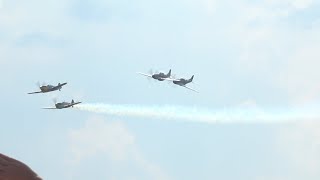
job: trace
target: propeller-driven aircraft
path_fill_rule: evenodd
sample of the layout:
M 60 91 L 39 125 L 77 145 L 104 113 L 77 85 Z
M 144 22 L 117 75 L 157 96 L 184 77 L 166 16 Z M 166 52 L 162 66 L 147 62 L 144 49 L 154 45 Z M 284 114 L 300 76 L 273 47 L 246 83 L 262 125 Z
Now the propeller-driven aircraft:
M 52 85 L 45 85 L 39 86 L 40 90 L 40 91 L 28 93 L 29 94 L 44 93 L 50 92 L 58 90 L 61 91 L 62 86 L 66 85 L 68 83 L 60 83 L 56 86 Z
M 185 78 L 176 79 L 168 79 L 166 80 L 171 80 L 174 84 L 184 87 L 195 92 L 199 93 L 199 92 L 185 85 L 193 81 L 194 75 L 189 79 L 183 79 Z
M 171 77 L 171 68 L 167 74 L 166 74 L 162 72 L 157 73 L 153 73 L 147 74 L 139 72 L 137 73 L 154 79 L 155 79 L 159 81 L 163 81 Z
M 72 103 L 66 102 L 55 103 L 55 107 L 51 107 L 43 108 L 44 109 L 61 109 L 68 108 L 72 107 L 73 109 L 73 106 L 79 104 L 83 102 L 74 102 L 73 98 L 71 102 Z

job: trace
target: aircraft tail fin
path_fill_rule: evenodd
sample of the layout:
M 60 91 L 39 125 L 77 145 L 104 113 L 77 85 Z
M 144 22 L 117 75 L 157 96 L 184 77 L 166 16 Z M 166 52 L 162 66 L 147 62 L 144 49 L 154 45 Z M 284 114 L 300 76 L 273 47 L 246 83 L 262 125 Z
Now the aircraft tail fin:
M 192 75 L 192 76 L 189 80 L 189 82 L 192 82 L 194 77 L 194 75 Z
M 167 77 L 171 77 L 171 69 L 170 69 L 167 75 Z
M 74 103 L 74 100 L 72 98 L 71 104 L 75 104 Z M 73 105 L 71 106 L 73 109 Z

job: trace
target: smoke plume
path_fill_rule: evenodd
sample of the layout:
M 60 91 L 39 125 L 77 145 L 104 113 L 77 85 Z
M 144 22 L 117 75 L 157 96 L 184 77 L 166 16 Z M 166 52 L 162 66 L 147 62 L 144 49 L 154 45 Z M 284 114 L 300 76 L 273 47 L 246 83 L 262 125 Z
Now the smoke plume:
M 145 106 L 130 104 L 119 105 L 107 104 L 83 104 L 74 107 L 77 109 L 97 113 L 103 113 L 109 115 L 122 116 L 126 116 L 144 118 L 152 118 L 168 120 L 172 120 L 189 121 L 207 123 L 278 123 L 289 122 L 303 119 L 306 120 L 313 120 L 319 118 L 320 114 L 315 111 L 311 111 L 291 109 L 292 110 L 286 109 L 287 110 L 282 109 L 263 111 L 257 108 L 245 108 L 223 109 L 216 109 L 212 110 L 204 108 L 191 107 L 177 106 Z

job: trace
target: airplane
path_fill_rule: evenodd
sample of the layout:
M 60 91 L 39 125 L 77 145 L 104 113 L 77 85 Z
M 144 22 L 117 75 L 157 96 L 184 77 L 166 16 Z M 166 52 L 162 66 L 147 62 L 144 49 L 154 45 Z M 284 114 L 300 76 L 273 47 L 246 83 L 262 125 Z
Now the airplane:
M 57 86 L 49 85 L 44 85 L 39 87 L 40 89 L 40 91 L 28 93 L 29 94 L 44 93 L 45 93 L 58 90 L 61 91 L 62 86 L 66 85 L 68 83 L 64 83 L 60 84 L 60 82 Z
M 171 80 L 174 84 L 184 87 L 195 92 L 199 93 L 199 92 L 185 85 L 193 81 L 194 75 L 189 79 L 183 79 L 185 78 L 176 79 L 168 79 L 166 80 Z
M 154 79 L 155 79 L 159 81 L 163 81 L 166 80 L 166 79 L 171 77 L 171 68 L 167 74 L 162 73 L 164 72 L 156 73 L 152 74 L 151 72 L 151 74 L 147 74 L 139 72 L 137 73 Z
M 72 107 L 73 109 L 73 106 L 79 104 L 83 102 L 74 102 L 73 98 L 71 102 L 72 103 L 66 102 L 55 103 L 55 107 L 41 108 L 44 109 L 61 109 L 68 108 Z

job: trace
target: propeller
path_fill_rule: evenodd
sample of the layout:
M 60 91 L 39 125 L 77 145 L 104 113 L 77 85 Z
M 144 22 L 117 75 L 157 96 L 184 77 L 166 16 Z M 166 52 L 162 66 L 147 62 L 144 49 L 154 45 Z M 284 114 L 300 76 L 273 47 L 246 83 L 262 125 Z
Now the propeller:
M 176 74 L 175 76 L 175 74 L 170 74 L 172 75 L 168 78 L 175 79 Z M 175 85 L 171 82 L 173 81 L 167 81 L 168 84 L 173 85 Z
M 153 69 L 152 68 L 148 70 L 148 74 L 152 76 L 153 74 Z M 150 82 L 152 81 L 152 78 L 146 77 L 149 83 Z
M 41 82 L 37 81 L 36 84 L 40 89 L 41 86 L 45 86 L 47 84 L 45 82 L 39 83 Z
M 151 75 L 160 73 L 159 72 L 159 70 L 155 70 L 155 71 L 152 69 L 151 69 L 147 72 Z
M 151 75 L 153 75 L 153 70 L 151 69 L 147 72 Z
M 54 104 L 58 103 L 57 102 L 57 98 L 56 97 L 54 98 L 53 99 Z

